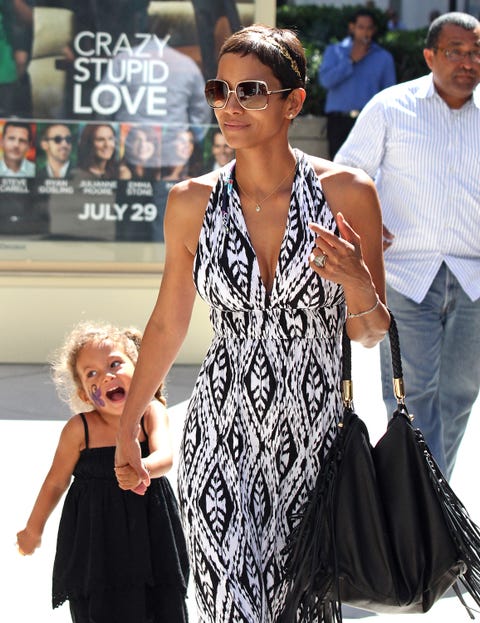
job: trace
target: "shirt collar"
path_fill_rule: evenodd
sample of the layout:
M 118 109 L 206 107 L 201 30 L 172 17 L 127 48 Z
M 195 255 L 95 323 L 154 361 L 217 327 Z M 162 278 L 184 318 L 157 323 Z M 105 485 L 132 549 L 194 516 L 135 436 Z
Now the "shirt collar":
M 66 174 L 71 161 L 67 161 L 60 169 L 60 173 L 59 177 L 62 178 L 66 177 Z M 48 161 L 46 166 L 49 177 L 54 178 L 55 176 L 53 171 Z
M 9 168 L 4 159 L 2 159 L 0 163 L 0 167 L 3 172 L 7 173 L 7 176 L 16 177 L 16 176 L 21 177 L 25 175 L 28 171 L 28 165 L 25 158 L 22 161 L 20 167 L 17 172 Z
M 340 43 L 340 45 L 348 49 L 349 51 L 353 46 L 353 38 L 350 36 L 346 36 Z M 373 52 L 375 52 L 380 49 L 381 49 L 381 46 L 375 41 L 373 39 L 370 43 L 369 50 L 368 48 L 367 56 Z
M 480 83 L 475 89 L 473 93 L 473 102 L 476 107 L 480 109 Z
M 436 96 L 440 97 L 436 91 L 433 79 L 433 74 L 431 73 L 421 79 L 419 87 L 416 93 L 416 97 L 419 99 L 425 99 Z M 473 101 L 473 103 L 476 107 L 480 109 L 480 85 L 478 85 L 473 92 L 472 97 L 465 105 L 471 105 Z
M 433 74 L 431 73 L 420 79 L 419 87 L 415 94 L 418 99 L 424 99 L 432 97 L 435 95 L 435 88 L 433 80 Z

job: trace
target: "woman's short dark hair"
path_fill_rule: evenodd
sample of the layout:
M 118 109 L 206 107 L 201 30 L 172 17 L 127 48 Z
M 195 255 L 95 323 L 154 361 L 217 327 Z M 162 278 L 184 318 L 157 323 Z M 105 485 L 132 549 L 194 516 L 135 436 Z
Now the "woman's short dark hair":
M 291 29 L 283 29 L 255 24 L 236 32 L 227 39 L 220 50 L 219 59 L 224 55 L 230 53 L 245 56 L 252 53 L 259 59 L 261 63 L 271 68 L 274 75 L 281 83 L 283 88 L 304 88 L 306 83 L 306 59 L 303 47 L 296 34 Z M 283 94 L 286 98 L 288 93 Z

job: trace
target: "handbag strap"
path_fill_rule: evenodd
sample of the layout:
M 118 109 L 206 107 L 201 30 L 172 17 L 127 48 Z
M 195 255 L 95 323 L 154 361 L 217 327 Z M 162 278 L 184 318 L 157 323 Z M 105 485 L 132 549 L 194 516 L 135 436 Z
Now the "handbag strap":
M 392 367 L 393 393 L 399 405 L 405 406 L 405 394 L 400 346 L 398 331 L 395 318 L 389 309 L 390 317 L 390 324 L 388 332 L 389 337 Z M 351 358 L 351 341 L 344 327 L 342 342 L 343 351 L 342 364 L 342 398 L 345 407 L 352 407 L 353 401 L 352 369 Z

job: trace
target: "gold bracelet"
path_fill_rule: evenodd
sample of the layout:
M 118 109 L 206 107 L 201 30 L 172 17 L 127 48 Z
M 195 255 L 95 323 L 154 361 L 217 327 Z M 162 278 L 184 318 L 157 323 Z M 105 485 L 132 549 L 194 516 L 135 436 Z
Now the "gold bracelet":
M 353 318 L 357 318 L 371 313 L 376 310 L 380 303 L 380 299 L 377 297 L 375 304 L 369 309 L 368 310 L 357 313 L 352 313 L 347 311 L 347 319 Z

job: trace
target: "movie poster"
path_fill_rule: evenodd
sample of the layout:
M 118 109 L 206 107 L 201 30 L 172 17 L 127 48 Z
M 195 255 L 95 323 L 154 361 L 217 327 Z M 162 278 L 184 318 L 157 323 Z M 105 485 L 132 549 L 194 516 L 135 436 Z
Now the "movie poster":
M 216 74 L 216 51 L 223 37 L 254 20 L 255 2 L 216 1 L 80 0 L 49 1 L 21 0 L 0 0 L 0 240 L 92 241 L 141 243 L 163 241 L 163 219 L 167 195 L 173 184 L 227 163 L 234 155 L 217 131 L 211 109 L 207 105 L 203 94 L 205 81 Z

